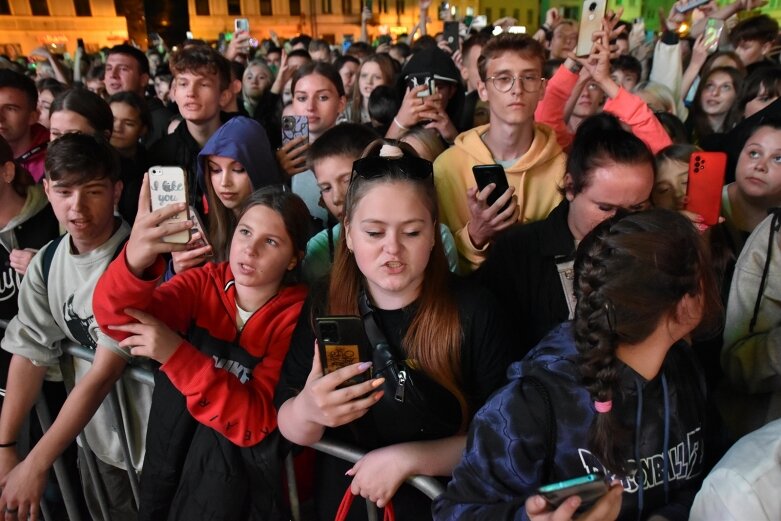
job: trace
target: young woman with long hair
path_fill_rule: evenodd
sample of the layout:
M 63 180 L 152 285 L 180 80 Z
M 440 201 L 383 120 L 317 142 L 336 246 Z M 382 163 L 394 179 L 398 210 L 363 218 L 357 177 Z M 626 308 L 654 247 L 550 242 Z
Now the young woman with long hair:
M 430 519 L 430 501 L 420 493 L 402 483 L 411 475 L 448 476 L 463 450 L 466 428 L 474 411 L 503 380 L 509 346 L 499 311 L 490 295 L 472 283 L 449 274 L 440 234 L 437 230 L 437 201 L 430 162 L 416 157 L 407 145 L 379 140 L 368 146 L 363 158 L 355 162 L 344 208 L 344 231 L 340 237 L 327 295 L 313 295 L 301 315 L 278 389 L 280 432 L 299 445 L 312 445 L 325 436 L 343 440 L 368 452 L 355 466 L 320 454 L 316 472 L 316 509 L 319 519 L 332 519 L 346 488 L 384 507 L 392 498 L 399 519 Z M 371 316 L 387 339 L 392 358 L 405 364 L 409 379 L 374 360 L 374 379 L 342 388 L 343 382 L 364 372 L 373 364 L 365 360 L 323 375 L 320 358 L 314 345 L 313 317 L 327 315 Z M 397 382 L 392 391 L 382 391 L 387 382 Z M 411 396 L 421 396 L 424 403 L 416 402 Z
M 708 329 L 720 315 L 720 304 L 704 240 L 689 220 L 678 212 L 656 209 L 614 217 L 596 226 L 580 243 L 574 264 L 576 304 L 574 319 L 555 328 L 522 360 L 508 369 L 509 384 L 495 394 L 474 418 L 465 455 L 445 493 L 433 506 L 436 520 L 550 519 L 550 510 L 536 492 L 539 486 L 597 472 L 620 483 L 583 518 L 588 519 L 685 519 L 705 468 L 703 457 L 706 451 L 705 389 L 701 370 L 689 347 L 690 336 L 700 327 Z M 570 519 L 581 500 L 570 497 L 553 518 Z
M 98 324 L 132 354 L 147 357 L 159 362 L 149 418 L 139 520 L 167 520 L 219 519 L 236 521 L 282 519 L 285 508 L 277 495 L 280 475 L 276 410 L 273 403 L 273 394 L 307 290 L 297 281 L 308 235 L 308 218 L 304 203 L 289 191 L 271 187 L 252 193 L 239 211 L 227 260 L 191 269 L 160 285 L 165 266 L 162 253 L 181 250 L 187 246 L 162 242 L 165 236 L 191 227 L 193 222 L 165 223 L 184 206 L 175 204 L 150 213 L 149 175 L 142 186 L 138 215 L 126 247 L 104 273 L 95 290 L 93 306 Z
M 397 68 L 388 54 L 379 53 L 368 57 L 361 65 L 353 89 L 351 100 L 344 114 L 346 121 L 357 123 L 371 123 L 371 118 L 368 110 L 369 98 L 374 88 L 384 85 L 393 85 Z

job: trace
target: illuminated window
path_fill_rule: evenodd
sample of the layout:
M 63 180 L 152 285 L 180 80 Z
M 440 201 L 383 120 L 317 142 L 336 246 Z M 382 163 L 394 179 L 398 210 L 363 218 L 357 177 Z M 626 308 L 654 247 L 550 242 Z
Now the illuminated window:
M 8 0 L 0 0 L 0 15 L 9 15 L 12 13 L 11 12 Z
M 76 16 L 88 17 L 92 15 L 91 11 L 90 0 L 74 0 L 74 5 Z
M 290 0 L 289 4 L 290 6 L 290 15 L 298 16 L 301 15 L 301 4 L 300 0 Z
M 260 0 L 260 14 L 263 16 L 270 16 L 273 14 L 272 1 L 270 0 Z
M 201 16 L 206 16 L 210 15 L 210 11 L 209 0 L 196 0 L 195 5 L 196 15 Z
M 228 0 L 228 15 L 241 15 L 242 13 L 241 8 L 241 4 L 240 0 Z
M 33 16 L 50 16 L 47 0 L 30 0 L 30 5 Z

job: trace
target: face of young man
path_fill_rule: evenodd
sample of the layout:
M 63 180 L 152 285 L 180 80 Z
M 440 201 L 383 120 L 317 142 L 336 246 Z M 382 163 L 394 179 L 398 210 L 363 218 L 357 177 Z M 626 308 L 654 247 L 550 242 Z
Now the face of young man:
M 544 94 L 545 82 L 542 78 L 542 64 L 536 58 L 527 58 L 515 52 L 506 52 L 489 60 L 486 69 L 486 81 L 478 82 L 478 90 L 481 100 L 488 102 L 491 114 L 490 119 L 492 123 L 503 123 L 511 125 L 518 125 L 533 122 L 534 112 Z M 512 86 L 505 92 L 496 86 L 508 81 L 512 81 Z
M 82 184 L 71 185 L 62 180 L 56 181 L 44 179 L 44 189 L 58 220 L 71 236 L 72 244 L 79 254 L 84 254 L 97 248 L 111 237 L 114 227 L 114 207 L 118 202 L 123 186 L 121 181 L 113 182 L 107 178 L 102 178 L 89 181 Z
M 229 89 L 221 90 L 219 77 L 216 73 L 184 71 L 175 75 L 171 90 L 172 96 L 185 120 L 195 123 L 204 123 L 219 117 L 221 103 L 226 102 L 230 96 Z
M 149 79 L 149 75 L 141 72 L 139 64 L 132 56 L 125 54 L 111 54 L 106 60 L 104 81 L 106 90 L 110 96 L 118 92 L 131 91 L 143 95 L 144 89 L 148 83 Z
M 30 128 L 38 119 L 39 115 L 36 106 L 32 105 L 26 94 L 18 89 L 5 87 L 0 89 L 0 134 L 11 146 L 15 155 L 22 154 L 26 150 L 16 150 L 16 146 L 23 143 L 30 134 Z

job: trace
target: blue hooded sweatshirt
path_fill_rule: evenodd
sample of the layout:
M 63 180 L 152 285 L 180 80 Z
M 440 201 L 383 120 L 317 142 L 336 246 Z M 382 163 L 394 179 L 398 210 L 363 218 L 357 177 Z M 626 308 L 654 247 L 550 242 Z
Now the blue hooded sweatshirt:
M 202 190 L 206 194 L 206 158 L 213 155 L 217 156 L 228 157 L 242 164 L 248 173 L 254 190 L 270 185 L 282 183 L 283 179 L 279 171 L 278 166 L 266 133 L 261 124 L 254 120 L 243 116 L 237 116 L 224 123 L 211 137 L 204 146 L 198 156 L 197 167 L 197 179 Z
M 494 394 L 473 419 L 463 459 L 455 470 L 446 492 L 435 501 L 433 508 L 435 521 L 452 520 L 519 521 L 528 519 L 523 502 L 541 486 L 599 471 L 612 475 L 589 450 L 589 429 L 596 413 L 592 399 L 582 383 L 578 368 L 578 356 L 571 323 L 567 322 L 552 330 L 522 361 L 512 364 L 508 370 L 508 384 Z M 631 432 L 625 443 L 628 468 L 635 468 L 634 461 L 641 461 L 638 472 L 622 478 L 624 488 L 620 520 L 644 519 L 656 513 L 671 521 L 688 519 L 689 509 L 700 484 L 704 469 L 703 456 L 705 393 L 701 370 L 685 342 L 678 342 L 670 348 L 658 376 L 648 381 L 624 363 L 618 363 L 620 393 L 612 399 L 614 411 Z M 529 374 L 542 383 L 550 399 L 548 406 L 541 390 L 524 380 Z M 549 475 L 545 476 L 544 461 L 551 448 L 553 457 Z M 548 437 L 551 425 L 555 425 L 555 433 Z

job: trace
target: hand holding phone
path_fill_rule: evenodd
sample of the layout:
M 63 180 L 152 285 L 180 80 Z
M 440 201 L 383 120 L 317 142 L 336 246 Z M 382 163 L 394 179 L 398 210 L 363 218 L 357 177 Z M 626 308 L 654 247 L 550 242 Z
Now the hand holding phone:
M 581 500 L 580 507 L 576 510 L 579 512 L 585 511 L 598 500 L 607 493 L 609 488 L 604 475 L 599 472 L 547 485 L 541 486 L 538 490 L 538 494 L 542 496 L 553 508 L 557 508 L 568 498 L 572 496 L 579 496 Z
M 590 55 L 593 45 L 593 34 L 602 29 L 602 22 L 605 15 L 606 7 L 606 0 L 584 0 L 582 7 L 578 39 L 575 51 L 577 56 L 581 57 Z
M 424 85 L 428 87 L 417 93 L 417 97 L 424 98 L 433 95 L 436 91 L 436 86 L 434 78 L 429 73 L 413 73 L 406 76 L 407 85 L 411 90 Z
M 241 32 L 249 32 L 250 28 L 249 21 L 247 18 L 236 18 L 234 21 L 234 28 L 236 33 Z
M 315 318 L 319 353 L 324 375 L 326 375 L 355 363 L 371 361 L 371 351 L 369 342 L 365 332 L 362 319 L 357 316 L 327 316 Z M 367 371 L 347 380 L 337 387 L 339 388 L 358 384 L 372 377 L 371 368 Z
M 707 53 L 711 54 L 718 50 L 720 40 L 725 21 L 711 18 L 707 18 L 706 25 L 703 35 L 703 45 L 706 49 Z
M 488 165 L 475 165 L 472 169 L 475 180 L 480 191 L 484 190 L 488 185 L 493 183 L 495 186 L 493 190 L 486 201 L 488 206 L 492 206 L 509 188 L 509 186 L 505 172 L 502 166 L 498 164 L 492 164 Z M 501 211 L 507 208 L 508 204 Z
M 153 212 L 166 206 L 177 203 L 189 203 L 188 198 L 187 179 L 183 169 L 175 166 L 154 166 L 149 169 L 149 186 L 151 202 L 151 208 Z M 164 242 L 180 244 L 185 244 L 190 241 L 190 229 L 163 237 Z M 179 223 L 190 219 L 186 208 L 168 219 L 165 223 Z
M 283 116 L 281 121 L 282 131 L 282 143 L 286 144 L 298 137 L 305 137 L 308 144 L 309 135 L 308 120 L 307 116 L 290 115 L 286 116 Z

